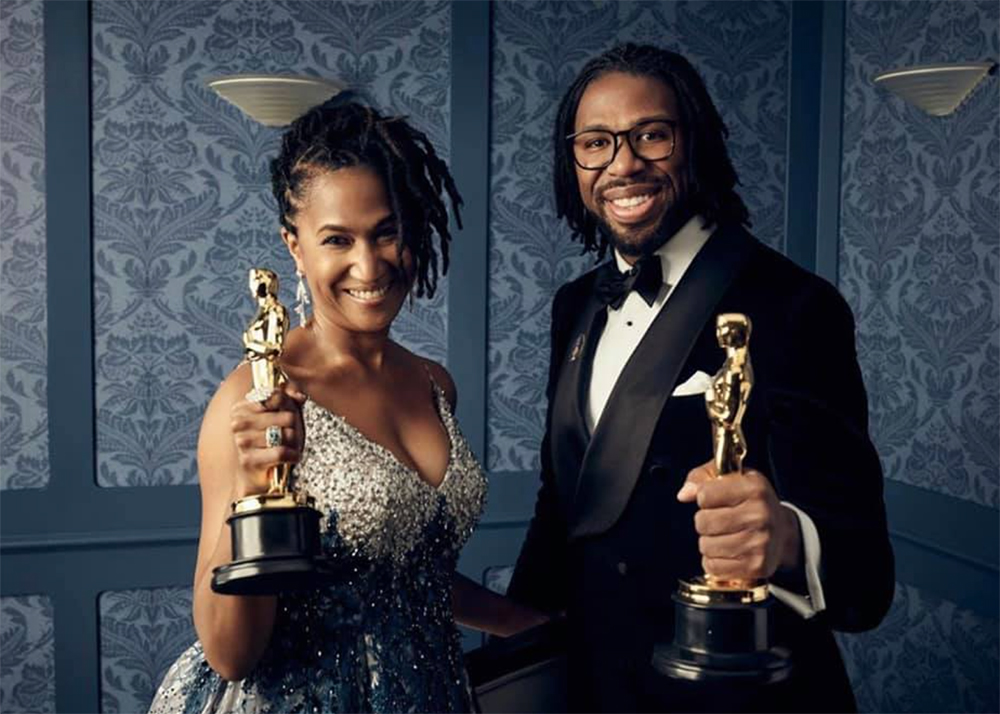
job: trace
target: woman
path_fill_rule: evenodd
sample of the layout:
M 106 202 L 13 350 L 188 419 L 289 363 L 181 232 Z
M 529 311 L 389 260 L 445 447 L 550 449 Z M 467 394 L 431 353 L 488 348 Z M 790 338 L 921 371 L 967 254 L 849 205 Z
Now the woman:
M 442 194 L 448 194 L 456 213 L 460 200 L 449 172 L 424 136 L 401 119 L 383 117 L 371 108 L 330 101 L 301 116 L 284 135 L 280 154 L 272 164 L 272 188 L 280 210 L 281 234 L 312 297 L 313 313 L 305 326 L 289 331 L 280 363 L 290 382 L 262 403 L 246 398 L 253 385 L 248 364 L 240 365 L 223 383 L 207 409 L 199 440 L 198 459 L 203 508 L 194 590 L 194 620 L 199 639 L 170 669 L 153 703 L 152 712 L 433 711 L 469 710 L 470 704 L 455 620 L 499 634 L 509 634 L 544 618 L 488 592 L 454 572 L 458 554 L 482 512 L 486 488 L 484 475 L 454 421 L 455 385 L 442 366 L 413 354 L 388 338 L 390 326 L 410 293 L 433 295 L 438 275 L 437 235 L 443 271 L 447 269 L 448 217 Z M 267 469 L 276 464 L 296 464 L 293 478 L 314 498 L 326 517 L 323 548 L 330 559 L 349 565 L 342 580 L 326 589 L 277 597 L 218 595 L 210 587 L 212 570 L 232 560 L 226 516 L 233 500 L 268 490 Z M 269 447 L 264 433 L 273 425 L 281 428 L 280 444 Z

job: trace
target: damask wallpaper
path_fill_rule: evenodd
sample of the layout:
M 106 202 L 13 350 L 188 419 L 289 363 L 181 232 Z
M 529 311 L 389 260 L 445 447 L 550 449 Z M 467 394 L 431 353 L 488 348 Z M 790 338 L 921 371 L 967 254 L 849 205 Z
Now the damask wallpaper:
M 0 374 L 0 489 L 42 488 L 49 482 L 47 415 L 47 332 L 44 146 L 44 73 L 42 0 L 5 0 L 0 7 L 0 202 Z
M 838 634 L 838 638 L 861 712 L 1000 712 L 1000 695 L 997 684 L 997 672 L 1000 667 L 1000 651 L 998 647 L 998 622 L 981 616 L 907 585 L 898 582 L 893 605 L 883 624 L 872 632 L 854 635 Z
M 730 130 L 729 147 L 742 182 L 741 192 L 750 209 L 756 236 L 781 249 L 784 242 L 789 6 L 781 2 L 503 2 L 494 3 L 492 65 L 489 354 L 488 467 L 492 470 L 535 470 L 546 408 L 545 394 L 549 345 L 550 302 L 559 286 L 583 273 L 594 264 L 569 237 L 563 222 L 555 217 L 551 183 L 551 133 L 558 101 L 586 60 L 622 41 L 650 43 L 676 49 L 691 59 L 702 74 Z
M 190 587 L 106 591 L 99 596 L 100 637 L 101 711 L 105 713 L 127 713 L 148 711 L 155 692 L 171 664 L 197 639 L 191 618 L 192 592 Z
M 1000 3 L 991 2 L 850 2 L 846 25 L 840 264 L 839 287 L 849 301 L 857 319 L 859 356 L 868 391 L 872 433 L 889 479 L 996 508 L 1000 470 L 1000 375 L 998 337 L 998 266 L 1000 262 L 1000 121 L 997 80 L 988 81 L 951 117 L 933 118 L 874 87 L 870 79 L 880 71 L 906 65 L 989 58 L 1000 56 Z M 997 711 L 1000 705 L 997 683 L 999 623 L 899 582 L 893 608 L 885 622 L 872 633 L 839 637 L 862 711 Z
M 253 310 L 245 279 L 249 266 L 268 265 L 280 273 L 285 304 L 292 305 L 294 267 L 278 237 L 276 210 L 270 192 L 268 161 L 276 154 L 279 132 L 259 125 L 203 87 L 207 77 L 246 72 L 312 73 L 337 80 L 380 108 L 407 116 L 430 136 L 440 154 L 448 155 L 450 102 L 450 5 L 444 2 L 366 2 L 231 0 L 210 3 L 157 0 L 94 0 L 92 20 L 95 355 L 99 484 L 106 486 L 139 486 L 195 483 L 194 449 L 202 412 L 211 394 L 241 357 L 240 336 Z M 404 308 L 394 328 L 395 337 L 412 349 L 437 360 L 445 360 L 447 287 L 443 281 L 436 297 Z
M 0 598 L 0 710 L 11 712 L 55 712 L 55 687 L 53 609 L 50 598 L 42 595 L 24 595 Z
M 845 67 L 841 224 L 840 286 L 857 318 L 859 356 L 869 396 L 872 434 L 880 453 L 887 478 L 997 508 L 1000 465 L 1000 339 L 997 332 L 1000 252 L 1000 114 L 997 110 L 1000 86 L 992 77 L 952 117 L 934 118 L 873 86 L 871 78 L 880 71 L 913 64 L 1000 57 L 1000 3 L 990 0 L 982 2 L 853 2 L 848 6 Z

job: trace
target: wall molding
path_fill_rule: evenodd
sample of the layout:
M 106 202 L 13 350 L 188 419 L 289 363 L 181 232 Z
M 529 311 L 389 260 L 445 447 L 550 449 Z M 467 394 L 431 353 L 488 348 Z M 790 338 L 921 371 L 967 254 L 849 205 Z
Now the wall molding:
M 7 536 L 0 545 L 0 555 L 4 556 L 23 553 L 45 551 L 92 550 L 123 547 L 172 545 L 186 543 L 197 543 L 199 532 L 198 527 L 184 527 L 131 531 L 104 531 L 51 533 Z
M 88 533 L 101 526 L 126 531 L 197 527 L 200 515 L 200 497 L 198 487 L 193 485 L 175 486 L 121 487 L 107 488 L 98 486 L 93 480 L 68 486 L 75 481 L 80 481 L 87 477 L 86 471 L 70 470 L 53 474 L 51 488 L 4 492 L 0 504 L 4 542 L 11 538 L 37 537 L 44 538 L 51 533 Z M 56 476 L 66 487 L 54 484 Z M 88 453 L 95 454 L 92 444 Z
M 846 1 L 828 2 L 822 2 L 822 51 L 820 71 L 818 157 L 815 246 L 815 272 L 834 285 L 838 285 L 839 271 L 841 169 L 842 162 L 844 61 Z M 794 5 L 810 4 L 801 2 Z
M 45 70 L 45 143 L 47 253 L 51 258 L 47 265 L 48 343 L 49 486 L 37 495 L 45 497 L 45 504 L 22 511 L 19 502 L 31 503 L 32 497 L 4 495 L 3 508 L 4 529 L 31 524 L 42 513 L 70 512 L 91 503 L 95 484 L 95 426 L 92 281 L 90 45 L 90 2 L 44 2 L 43 7 Z M 3 589 L 16 588 L 21 576 L 58 575 L 48 586 L 32 590 L 53 596 L 56 711 L 99 711 L 99 666 L 97 658 L 97 616 L 95 602 L 79 588 L 77 579 L 56 564 L 45 568 L 37 553 L 30 553 L 31 562 L 18 567 L 19 558 L 5 556 L 3 566 Z
M 123 527 L 122 522 L 111 520 L 117 528 L 106 530 L 94 530 L 93 525 L 98 522 L 91 511 L 91 525 L 90 529 L 72 530 L 63 529 L 47 530 L 40 529 L 5 534 L 0 544 L 1 556 L 62 551 L 94 551 L 118 548 L 196 545 L 199 535 L 199 527 L 196 522 L 189 525 L 150 525 L 148 517 L 144 528 L 135 522 L 150 514 L 141 513 L 128 519 L 128 527 Z M 527 526 L 533 511 L 539 476 L 533 472 L 497 472 L 487 474 L 490 487 L 486 509 L 479 524 L 479 529 L 521 528 Z M 162 487 L 167 492 L 184 491 L 181 505 L 170 503 L 168 509 L 198 513 L 198 496 L 196 487 Z M 150 498 L 133 499 L 121 510 L 133 513 L 136 504 L 152 505 L 158 498 L 157 494 L 140 494 L 131 494 Z M 8 573 L 8 565 L 4 562 L 3 571 L 5 579 Z M 146 491 L 145 487 L 127 490 Z M 108 518 L 112 518 L 112 513 L 104 513 Z M 7 592 L 5 582 L 3 592 Z
M 888 520 L 896 557 L 897 580 L 953 602 L 958 605 L 994 619 L 1000 618 L 1000 545 L 996 536 L 1000 527 L 1000 511 L 968 501 L 888 479 L 885 483 L 885 497 Z
M 474 454 L 484 464 L 486 455 L 488 356 L 488 258 L 489 200 L 491 3 L 478 0 L 452 3 L 451 60 L 451 139 L 450 162 L 453 175 L 463 195 L 463 227 L 454 232 L 449 275 L 447 347 L 448 366 L 458 388 L 458 411 L 462 416 L 462 428 Z
M 807 2 L 791 2 L 790 7 L 790 38 L 788 84 L 787 142 L 786 146 L 787 166 L 785 193 L 785 254 L 800 266 L 811 271 L 816 269 L 817 201 L 817 187 L 819 171 L 819 137 L 823 20 L 823 3 Z
M 892 480 L 885 480 L 885 499 L 891 529 L 900 536 L 939 550 L 945 554 L 1000 572 L 1000 543 L 996 537 L 1000 526 L 1000 511 L 977 503 Z
M 48 403 L 50 483 L 47 492 L 70 500 L 85 496 L 94 482 L 95 457 L 94 442 L 95 426 L 92 292 L 93 294 L 91 194 L 90 38 L 88 2 L 44 2 L 43 11 L 45 67 L 45 126 L 46 224 L 47 260 L 48 347 Z

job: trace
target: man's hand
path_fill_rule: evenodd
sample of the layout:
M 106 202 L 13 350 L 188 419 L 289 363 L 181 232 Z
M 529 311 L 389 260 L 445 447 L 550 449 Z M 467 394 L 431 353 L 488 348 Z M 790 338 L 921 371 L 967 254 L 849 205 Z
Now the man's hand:
M 697 502 L 699 509 L 694 518 L 704 573 L 726 579 L 749 579 L 770 578 L 779 568 L 788 569 L 798 566 L 801 561 L 802 546 L 798 518 L 792 510 L 781 505 L 768 479 L 759 471 L 747 470 L 741 475 L 730 474 L 718 479 L 714 462 L 710 461 L 689 472 L 685 483 L 676 496 L 679 501 L 687 503 Z

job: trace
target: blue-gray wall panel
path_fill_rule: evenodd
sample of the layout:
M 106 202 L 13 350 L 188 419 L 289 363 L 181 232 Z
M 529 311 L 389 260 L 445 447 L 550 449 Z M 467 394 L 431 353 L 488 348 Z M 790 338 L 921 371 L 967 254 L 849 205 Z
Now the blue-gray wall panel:
M 996 675 L 1000 661 L 998 654 L 998 622 L 996 618 L 987 618 L 912 586 L 898 583 L 895 597 L 889 614 L 881 627 L 870 633 L 838 636 L 858 703 L 861 712 L 996 712 L 1000 703 Z
M 104 486 L 149 486 L 195 483 L 194 451 L 201 415 L 209 397 L 241 357 L 240 336 L 253 310 L 245 273 L 253 264 L 273 267 L 284 282 L 283 299 L 292 304 L 293 265 L 280 239 L 267 162 L 277 151 L 278 130 L 261 126 L 203 86 L 206 78 L 242 72 L 311 73 L 333 78 L 389 113 L 403 114 L 427 133 L 443 157 L 449 154 L 450 78 L 450 4 L 443 2 L 379 2 L 359 4 L 329 1 L 182 3 L 151 1 L 96 0 L 93 6 L 93 142 L 96 376 L 99 483 Z M 437 360 L 445 360 L 447 310 L 445 282 L 434 297 L 401 310 L 392 334 L 408 347 Z
M 996 2 L 886 2 L 852 2 L 847 5 L 839 284 L 857 319 L 859 356 L 870 400 L 872 432 L 888 478 L 997 509 L 1000 496 L 1000 303 L 1000 212 L 997 205 L 1000 192 L 1000 83 L 994 75 L 951 117 L 932 117 L 871 83 L 878 72 L 905 65 L 988 57 L 1000 55 L 1000 5 Z
M 102 592 L 98 601 L 100 630 L 101 712 L 148 712 L 154 695 L 167 670 L 184 650 L 196 640 L 192 619 L 192 588 L 182 587 L 117 590 Z
M 46 264 L 47 266 L 44 115 L 45 107 L 45 75 L 43 6 L 41 0 L 20 0 L 0 6 L 0 157 L 2 161 L 2 209 L 0 213 L 0 327 L 4 336 L 0 343 L 0 409 L 0 490 L 44 487 L 49 481 L 47 398 L 48 385 Z
M 53 608 L 51 598 L 45 595 L 23 594 L 0 598 L 0 629 L 4 633 L 0 645 L 0 705 L 6 712 L 55 712 L 55 682 Z

